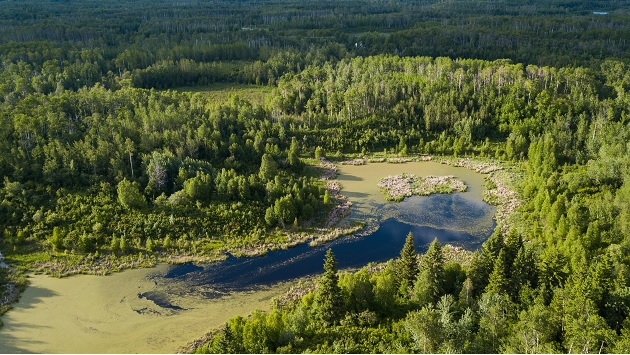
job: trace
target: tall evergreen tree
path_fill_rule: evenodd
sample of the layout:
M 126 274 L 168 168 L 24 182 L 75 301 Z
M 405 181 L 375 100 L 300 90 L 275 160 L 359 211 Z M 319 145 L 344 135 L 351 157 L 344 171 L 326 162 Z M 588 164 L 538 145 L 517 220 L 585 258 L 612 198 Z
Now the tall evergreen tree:
M 509 292 L 513 300 L 517 298 L 521 289 L 525 287 L 537 288 L 538 272 L 536 268 L 536 261 L 530 249 L 522 246 L 519 250 L 511 268 L 510 283 Z
M 420 273 L 415 285 L 415 298 L 421 305 L 425 305 L 431 303 L 435 304 L 443 292 L 444 272 L 444 259 L 441 246 L 436 237 L 429 247 L 422 259 L 420 266 Z
M 232 331 L 229 324 L 226 323 L 215 338 L 210 349 L 207 350 L 212 353 L 219 353 L 227 354 L 238 353 L 237 348 L 238 348 L 235 344 L 236 340 Z
M 407 290 L 413 285 L 417 277 L 419 271 L 413 235 L 410 231 L 406 238 L 406 240 L 401 252 L 399 260 L 399 274 L 401 285 L 400 289 L 402 294 L 406 294 Z
M 296 137 L 292 137 L 291 144 L 289 150 L 287 154 L 287 161 L 289 165 L 293 167 L 297 167 L 300 165 L 300 161 L 298 155 L 299 148 Z
M 493 233 L 483 245 L 482 250 L 482 255 L 489 258 L 493 260 L 498 256 L 500 252 L 505 246 L 505 241 L 503 236 L 498 226 Z
M 479 296 L 485 289 L 488 284 L 490 274 L 493 272 L 495 260 L 505 245 L 503 237 L 499 229 L 496 229 L 495 231 L 483 245 L 481 253 L 477 252 L 473 257 L 468 273 L 468 276 L 471 280 L 474 287 L 474 296 Z
M 324 273 L 319 283 L 316 298 L 318 315 L 322 320 L 328 324 L 334 324 L 341 316 L 343 308 L 343 300 L 340 288 L 338 284 L 338 279 L 336 261 L 334 255 L 330 249 L 328 249 L 324 261 Z
M 486 288 L 486 292 L 499 294 L 503 294 L 507 293 L 509 284 L 508 272 L 507 269 L 505 251 L 501 250 L 495 262 L 493 271 L 489 278 L 489 282 Z

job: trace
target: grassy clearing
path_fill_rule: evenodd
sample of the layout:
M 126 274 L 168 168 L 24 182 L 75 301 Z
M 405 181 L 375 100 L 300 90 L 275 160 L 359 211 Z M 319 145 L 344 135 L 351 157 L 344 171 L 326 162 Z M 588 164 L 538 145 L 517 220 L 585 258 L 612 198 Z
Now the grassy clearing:
M 212 85 L 196 87 L 183 87 L 177 88 L 174 90 L 181 92 L 199 93 L 211 102 L 215 102 L 219 104 L 223 103 L 232 98 L 237 96 L 250 102 L 255 105 L 256 104 L 264 106 L 267 102 L 268 97 L 271 95 L 273 88 L 268 86 L 263 86 L 227 83 L 217 83 Z

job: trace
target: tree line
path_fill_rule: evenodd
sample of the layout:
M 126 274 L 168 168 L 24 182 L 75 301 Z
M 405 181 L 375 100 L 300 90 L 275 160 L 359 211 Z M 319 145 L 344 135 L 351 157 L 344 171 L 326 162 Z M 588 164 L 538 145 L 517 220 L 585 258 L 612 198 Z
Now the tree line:
M 0 80 L 2 97 L 16 84 L 20 91 L 50 92 L 59 89 L 74 90 L 100 82 L 115 86 L 115 78 L 129 78 L 136 88 L 168 88 L 236 81 L 259 84 L 273 84 L 283 73 L 302 69 L 313 60 L 285 61 L 293 53 L 298 53 L 297 59 L 313 53 L 325 60 L 338 60 L 350 56 L 371 56 L 380 54 L 481 59 L 490 61 L 510 57 L 514 62 L 544 66 L 577 66 L 596 68 L 607 58 L 628 59 L 628 14 L 618 1 L 599 1 L 596 5 L 559 1 L 535 1 L 524 3 L 501 1 L 485 4 L 472 0 L 453 3 L 436 1 L 402 2 L 360 1 L 353 0 L 304 3 L 286 0 L 271 4 L 252 1 L 211 1 L 177 6 L 165 1 L 92 1 L 78 5 L 73 2 L 23 0 L 7 3 L 0 11 L 0 19 L 5 25 L 0 30 L 0 59 L 4 72 L 18 72 L 9 80 Z M 608 11 L 608 15 L 593 15 L 599 8 Z
M 297 227 L 314 218 L 319 218 L 328 207 L 324 203 L 325 189 L 320 181 L 305 174 L 306 165 L 300 157 L 306 153 L 302 144 L 287 134 L 286 122 L 274 122 L 263 108 L 237 98 L 218 107 L 203 101 L 199 95 L 131 89 L 110 90 L 96 86 L 88 89 L 45 95 L 31 94 L 16 106 L 4 105 L 3 157 L 0 165 L 3 178 L 1 214 L 5 244 L 24 251 L 42 248 L 56 251 L 73 250 L 80 253 L 149 251 L 179 245 L 187 253 L 206 246 L 230 244 L 241 245 L 269 237 L 267 229 L 278 226 L 282 228 Z
M 553 277 L 563 272 L 561 265 L 551 263 L 548 254 L 537 255 L 534 249 L 513 233 L 504 238 L 495 233 L 467 265 L 447 259 L 439 242 L 434 240 L 423 255 L 417 257 L 413 236 L 410 232 L 399 258 L 380 267 L 368 266 L 354 272 L 337 273 L 335 257 L 329 249 L 326 255 L 323 274 L 318 279 L 316 288 L 293 302 L 278 303 L 270 312 L 255 311 L 248 318 L 234 317 L 213 334 L 210 340 L 195 349 L 197 353 L 351 353 L 547 353 L 579 351 L 583 353 L 607 352 L 624 353 L 630 349 L 628 338 L 630 327 L 627 305 L 628 287 L 615 271 L 614 262 L 607 256 L 559 285 Z

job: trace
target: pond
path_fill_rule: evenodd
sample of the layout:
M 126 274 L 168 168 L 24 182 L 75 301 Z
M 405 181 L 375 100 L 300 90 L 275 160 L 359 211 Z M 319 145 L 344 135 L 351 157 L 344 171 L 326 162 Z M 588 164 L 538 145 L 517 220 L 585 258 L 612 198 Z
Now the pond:
M 321 272 L 325 252 L 329 247 L 334 252 L 340 269 L 357 268 L 372 262 L 381 262 L 398 256 L 407 234 L 413 232 L 418 252 L 423 251 L 435 237 L 441 242 L 458 245 L 470 250 L 479 248 L 496 227 L 493 218 L 496 209 L 481 200 L 484 180 L 482 175 L 469 170 L 430 162 L 400 164 L 373 163 L 361 166 L 341 166 L 338 179 L 343 187 L 342 191 L 353 203 L 352 214 L 341 223 L 358 220 L 366 222 L 366 228 L 362 235 L 342 238 L 322 246 L 312 247 L 301 245 L 291 249 L 269 252 L 265 257 L 237 258 L 230 256 L 224 261 L 207 265 L 186 264 L 170 267 L 163 265 L 151 270 L 132 270 L 105 277 L 81 276 L 59 279 L 35 276 L 16 308 L 2 317 L 5 325 L 0 331 L 0 353 L 29 352 L 96 352 L 100 353 L 121 352 L 171 352 L 235 315 L 245 315 L 255 308 L 268 309 L 270 299 L 288 289 L 288 281 Z M 405 172 L 420 176 L 435 175 L 455 175 L 469 186 L 467 192 L 425 197 L 413 196 L 399 203 L 386 201 L 376 185 L 380 178 Z
M 465 168 L 451 166 L 434 162 L 414 162 L 401 164 L 374 163 L 356 166 L 344 165 L 340 166 L 338 180 L 343 188 L 342 192 L 353 202 L 352 213 L 344 222 L 348 223 L 356 219 L 368 223 L 367 234 L 371 232 L 386 220 L 393 218 L 406 224 L 430 227 L 440 230 L 462 231 L 482 239 L 487 238 L 492 232 L 495 226 L 494 216 L 496 208 L 483 202 L 482 197 L 485 181 L 483 175 Z M 452 175 L 464 181 L 468 187 L 465 193 L 437 194 L 426 197 L 422 196 L 413 196 L 399 203 L 386 201 L 384 196 L 377 186 L 378 181 L 382 178 L 389 175 L 398 175 L 404 173 L 410 173 L 422 177 L 430 175 L 437 176 L 443 176 Z M 466 247 L 467 242 L 456 243 Z
M 129 270 L 107 276 L 80 275 L 61 279 L 40 275 L 30 277 L 31 283 L 13 309 L 1 317 L 5 325 L 0 330 L 0 353 L 175 353 L 181 347 L 237 315 L 246 315 L 254 309 L 269 309 L 272 298 L 288 290 L 289 285 L 285 283 L 259 289 L 254 292 L 238 292 L 219 298 L 208 299 L 193 295 L 177 300 L 180 310 L 163 307 L 140 295 L 156 291 L 157 286 L 150 278 L 168 273 L 169 265 L 160 265 L 156 268 Z

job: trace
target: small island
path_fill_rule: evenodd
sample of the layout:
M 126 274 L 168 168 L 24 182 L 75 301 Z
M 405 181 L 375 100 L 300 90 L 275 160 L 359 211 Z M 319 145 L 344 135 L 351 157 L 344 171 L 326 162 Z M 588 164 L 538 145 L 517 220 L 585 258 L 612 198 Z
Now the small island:
M 454 191 L 463 192 L 467 190 L 467 187 L 463 181 L 453 176 L 435 176 L 419 177 L 413 174 L 408 174 L 404 173 L 400 175 L 388 176 L 379 180 L 377 185 L 385 195 L 386 200 L 400 202 L 406 197 L 414 195 L 427 196 L 436 193 L 451 193 Z

